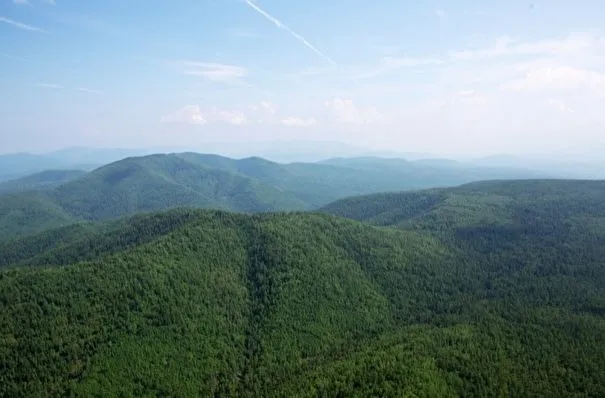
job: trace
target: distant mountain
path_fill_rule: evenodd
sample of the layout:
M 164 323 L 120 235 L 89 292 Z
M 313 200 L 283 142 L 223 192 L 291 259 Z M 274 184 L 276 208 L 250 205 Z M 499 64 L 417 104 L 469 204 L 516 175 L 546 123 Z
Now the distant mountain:
M 316 162 L 334 156 L 356 156 L 369 150 L 361 147 L 340 142 L 328 141 L 292 140 L 285 141 L 275 140 L 277 141 L 251 143 L 245 147 L 240 148 L 237 150 L 231 150 L 230 157 L 235 157 L 242 158 L 246 157 L 259 156 L 269 160 L 282 163 L 301 162 Z
M 397 159 L 365 158 L 335 159 L 320 163 L 300 163 L 280 164 L 257 157 L 233 159 L 216 155 L 189 153 L 173 153 L 128 158 L 106 165 L 48 192 L 44 200 L 53 203 L 46 215 L 41 208 L 34 214 L 23 215 L 16 224 L 12 218 L 3 218 L 0 212 L 0 224 L 7 230 L 13 229 L 16 235 L 36 224 L 36 217 L 53 219 L 60 208 L 62 226 L 67 215 L 76 220 L 105 220 L 138 213 L 180 207 L 214 208 L 242 212 L 255 212 L 305 210 L 314 209 L 340 198 L 371 193 L 453 185 L 486 178 L 514 178 L 533 177 L 535 173 L 518 170 L 490 169 L 428 165 Z M 30 221 L 26 225 L 24 216 Z
M 552 173 L 565 178 L 605 179 L 605 159 L 599 163 L 592 160 L 583 161 L 537 157 L 530 157 L 503 155 L 494 155 L 492 156 L 484 157 L 471 160 L 470 162 L 481 167 L 493 167 L 516 168 L 532 169 L 533 170 Z
M 86 172 L 81 170 L 47 170 L 16 179 L 3 182 L 0 182 L 0 194 L 13 193 L 17 193 L 29 191 L 35 191 L 52 189 L 86 174 Z
M 102 165 L 114 162 L 128 157 L 143 156 L 149 155 L 160 152 L 154 149 L 132 148 L 99 148 L 77 147 L 71 147 L 47 153 L 45 156 L 55 159 L 65 164 L 89 164 Z
M 447 225 L 449 229 L 496 225 L 503 233 L 506 229 L 518 236 L 540 233 L 535 228 L 548 228 L 548 220 L 552 219 L 572 223 L 584 222 L 596 226 L 605 221 L 605 181 L 571 180 L 513 180 L 509 181 L 482 181 L 449 188 L 441 188 L 395 193 L 382 193 L 341 199 L 323 207 L 320 211 L 335 215 L 382 226 L 397 226 L 407 228 L 420 228 L 425 230 Z M 563 228 L 563 224 L 556 226 Z M 548 238 L 547 234 L 541 238 Z
M 324 160 L 320 164 L 351 168 L 361 171 L 368 171 L 385 173 L 389 174 L 398 173 L 400 178 L 405 178 L 409 188 L 416 189 L 440 186 L 444 187 L 453 186 L 469 182 L 490 179 L 520 179 L 543 178 L 558 178 L 558 173 L 513 167 L 496 167 L 482 166 L 446 159 L 420 159 L 411 161 L 399 158 L 362 157 L 352 158 L 335 158 Z
M 123 159 L 127 157 L 140 156 L 148 155 L 159 152 L 153 149 L 103 148 L 72 147 L 41 154 L 22 153 L 4 154 L 0 155 L 0 181 L 19 178 L 28 175 L 49 170 L 82 170 L 89 171 L 103 165 Z
M 443 160 L 429 160 L 409 161 L 397 158 L 389 159 L 373 157 L 336 158 L 313 163 L 298 163 L 280 164 L 256 157 L 240 159 L 233 159 L 220 156 L 190 153 L 177 154 L 190 162 L 209 167 L 218 168 L 250 177 L 293 193 L 307 203 L 311 209 L 321 206 L 339 198 L 370 193 L 426 188 L 440 186 L 447 187 L 484 179 L 517 179 L 545 177 L 550 174 L 518 169 L 496 168 L 483 168 L 458 162 Z
M 88 171 L 98 167 L 101 163 L 94 162 L 94 159 L 82 159 L 78 162 L 47 154 L 42 155 L 38 154 L 22 153 L 16 153 L 14 154 L 8 154 L 0 155 L 0 182 L 19 178 L 36 173 L 49 170 L 83 170 Z
M 25 153 L 17 153 L 11 154 L 0 155 L 0 172 L 4 179 L 15 178 L 28 174 L 30 174 L 44 170 L 60 168 L 65 164 L 61 161 L 48 156 Z
M 364 397 L 605 396 L 603 343 L 605 339 L 605 181 L 526 180 L 481 182 L 450 188 L 349 198 L 329 205 L 323 210 L 365 221 L 369 224 L 327 214 L 304 213 L 244 215 L 218 211 L 177 209 L 103 223 L 86 223 L 47 231 L 26 238 L 0 242 L 0 396 L 133 396 Z M 173 181 L 162 161 L 186 170 L 187 166 L 169 157 L 146 159 L 147 167 Z
M 308 206 L 294 195 L 262 182 L 223 169 L 206 167 L 188 161 L 177 155 L 153 155 L 139 158 L 129 158 L 104 166 L 77 180 L 59 187 L 53 193 L 56 202 L 70 213 L 80 218 L 94 220 L 103 220 L 146 211 L 151 211 L 176 207 L 198 207 L 224 209 L 245 212 L 256 212 L 304 209 Z

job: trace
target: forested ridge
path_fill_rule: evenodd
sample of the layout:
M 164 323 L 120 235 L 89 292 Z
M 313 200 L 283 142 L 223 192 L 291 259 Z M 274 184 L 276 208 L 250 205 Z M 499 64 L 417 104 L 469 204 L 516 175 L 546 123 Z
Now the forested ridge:
M 0 396 L 487 396 L 605 396 L 605 182 L 593 181 L 485 181 L 453 188 L 351 198 L 331 204 L 316 213 L 235 214 L 217 210 L 178 209 L 101 223 L 86 222 L 0 242 Z
M 0 194 L 47 190 L 55 188 L 84 175 L 86 172 L 79 170 L 48 170 L 6 181 L 0 181 Z
M 171 153 L 126 158 L 100 167 L 88 173 L 73 171 L 45 171 L 0 184 L 0 237 L 11 235 L 27 236 L 51 227 L 59 227 L 85 221 L 104 221 L 141 213 L 184 207 L 220 209 L 239 212 L 308 211 L 344 197 L 379 192 L 438 186 L 450 186 L 483 178 L 503 176 L 522 178 L 536 174 L 527 170 L 480 168 L 460 165 L 454 168 L 400 160 L 387 161 L 376 158 L 350 159 L 343 162 L 281 164 L 257 157 L 233 159 L 217 155 L 192 153 Z

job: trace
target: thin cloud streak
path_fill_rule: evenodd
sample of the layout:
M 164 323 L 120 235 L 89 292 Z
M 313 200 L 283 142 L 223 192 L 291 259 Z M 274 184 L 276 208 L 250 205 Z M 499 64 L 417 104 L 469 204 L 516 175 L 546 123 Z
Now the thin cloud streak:
M 209 80 L 220 82 L 234 82 L 248 75 L 248 69 L 244 67 L 217 63 L 190 61 L 184 60 L 186 61 L 178 61 L 177 64 L 182 68 L 182 72 L 186 75 L 203 77 Z
M 295 32 L 285 25 L 279 20 L 271 15 L 267 12 L 255 4 L 250 0 L 243 0 L 244 3 L 273 23 L 278 27 L 286 31 L 318 55 L 336 67 L 338 64 L 328 56 L 315 47 L 302 36 Z
M 53 83 L 32 83 L 31 86 L 43 88 L 56 89 L 62 89 L 63 87 L 62 85 Z
M 19 29 L 36 32 L 46 33 L 47 32 L 43 29 L 26 24 L 1 16 L 0 17 L 0 22 L 2 22 L 12 26 Z
M 92 89 L 84 87 L 79 87 L 75 90 L 91 94 L 101 95 L 102 93 L 102 91 L 94 89 Z
M 25 58 L 20 56 L 8 54 L 6 53 L 0 53 L 0 57 L 17 60 L 25 60 Z

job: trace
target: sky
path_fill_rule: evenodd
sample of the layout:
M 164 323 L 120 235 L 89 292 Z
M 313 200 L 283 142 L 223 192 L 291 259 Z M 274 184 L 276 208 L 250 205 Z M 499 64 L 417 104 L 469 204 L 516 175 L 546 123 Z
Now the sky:
M 605 151 L 605 2 L 598 0 L 475 1 L 467 0 L 432 1 L 288 0 L 0 0 L 0 153 L 20 151 L 43 152 L 71 146 L 118 147 L 180 146 L 202 151 L 205 146 L 244 147 L 263 141 L 335 141 L 376 150 L 482 155 L 508 153 L 565 153 L 596 157 Z

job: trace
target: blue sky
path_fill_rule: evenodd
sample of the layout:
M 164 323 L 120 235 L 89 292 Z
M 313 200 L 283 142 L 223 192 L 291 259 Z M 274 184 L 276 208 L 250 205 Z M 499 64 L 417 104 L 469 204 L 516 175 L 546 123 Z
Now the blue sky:
M 601 1 L 443 1 L 405 2 L 400 0 L 362 1 L 354 0 L 308 1 L 274 0 L 107 0 L 103 1 L 47 0 L 0 0 L 0 152 L 50 150 L 70 146 L 126 147 L 175 146 L 203 150 L 205 145 L 245 146 L 254 141 L 320 140 L 341 141 L 369 148 L 449 154 L 536 153 L 563 151 L 593 155 L 605 150 L 605 42 L 603 27 L 605 4 Z

